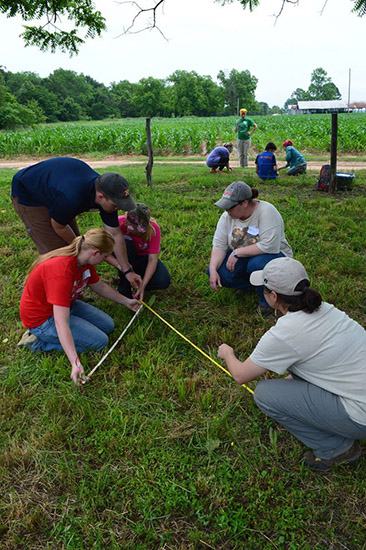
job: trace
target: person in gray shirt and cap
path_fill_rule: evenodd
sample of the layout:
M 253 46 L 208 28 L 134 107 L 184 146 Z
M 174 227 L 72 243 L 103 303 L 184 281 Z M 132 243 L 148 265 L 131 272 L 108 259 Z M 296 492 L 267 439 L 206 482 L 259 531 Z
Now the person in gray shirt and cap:
M 274 206 L 266 201 L 258 200 L 258 191 L 240 180 L 230 184 L 225 190 L 221 199 L 214 204 L 225 210 L 218 222 L 214 236 L 210 263 L 208 271 L 211 288 L 216 291 L 221 287 L 232 288 L 244 292 L 252 288 L 249 279 L 250 274 L 254 271 L 261 269 L 272 259 L 285 256 L 293 257 L 292 250 L 285 237 L 283 220 L 280 214 Z M 257 290 L 260 301 L 259 306 L 261 314 L 265 315 L 271 312 L 263 295 L 263 288 L 259 286 Z
M 240 385 L 263 376 L 268 371 L 282 375 L 288 373 L 286 378 L 262 380 L 257 384 L 254 394 L 254 399 L 261 410 L 282 425 L 312 450 L 304 452 L 302 459 L 308 467 L 321 472 L 330 471 L 335 465 L 355 463 L 361 456 L 361 448 L 357 440 L 366 438 L 366 331 L 362 326 L 334 306 L 324 301 L 318 291 L 311 287 L 308 275 L 302 263 L 288 257 L 272 260 L 260 271 L 253 272 L 250 277 L 251 284 L 264 287 L 264 295 L 269 306 L 281 313 L 276 325 L 264 334 L 251 354 L 245 361 L 238 360 L 230 346 L 223 344 L 218 348 L 218 356 L 225 360 L 228 370 Z

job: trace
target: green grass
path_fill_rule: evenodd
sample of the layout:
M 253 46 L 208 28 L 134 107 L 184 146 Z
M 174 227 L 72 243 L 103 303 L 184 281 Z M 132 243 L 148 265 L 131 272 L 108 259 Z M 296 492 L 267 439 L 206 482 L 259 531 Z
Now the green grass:
M 69 364 L 63 353 L 33 354 L 15 346 L 23 331 L 17 312 L 25 274 L 36 254 L 24 228 L 10 206 L 9 191 L 13 170 L 0 170 L 0 224 L 2 324 L 0 378 L 0 547 L 6 549 L 68 549 L 185 550 L 202 549 L 361 550 L 366 548 L 366 488 L 364 459 L 352 470 L 343 467 L 323 476 L 308 471 L 298 463 L 303 447 L 289 433 L 265 417 L 255 405 L 251 395 L 146 310 L 141 313 L 127 334 L 85 387 L 78 389 L 69 379 Z M 233 175 L 213 175 L 200 165 L 155 165 L 152 188 L 146 187 L 143 165 L 108 168 L 123 173 L 129 182 L 135 200 L 147 202 L 162 228 L 162 258 L 172 274 L 172 286 L 163 293 L 156 293 L 155 310 L 199 347 L 216 359 L 217 346 L 225 340 L 245 359 L 272 321 L 255 316 L 256 298 L 254 294 L 238 301 L 228 288 L 214 294 L 209 287 L 205 269 L 209 260 L 212 237 L 220 212 L 213 204 L 227 184 L 237 178 L 259 188 L 260 198 L 272 202 L 283 215 L 287 237 L 297 258 L 303 262 L 322 296 L 366 326 L 366 265 L 365 261 L 366 207 L 366 171 L 358 171 L 354 191 L 333 197 L 313 191 L 318 172 L 290 179 L 282 175 L 277 183 L 259 184 L 253 170 L 234 169 Z M 97 298 L 95 303 L 113 316 L 117 324 L 110 343 L 118 337 L 132 315 L 127 309 Z M 100 224 L 99 216 L 89 212 L 78 219 L 83 230 Z M 87 372 L 98 362 L 103 353 L 88 353 L 81 357 Z M 115 275 L 111 267 L 103 264 L 97 270 L 110 282 Z

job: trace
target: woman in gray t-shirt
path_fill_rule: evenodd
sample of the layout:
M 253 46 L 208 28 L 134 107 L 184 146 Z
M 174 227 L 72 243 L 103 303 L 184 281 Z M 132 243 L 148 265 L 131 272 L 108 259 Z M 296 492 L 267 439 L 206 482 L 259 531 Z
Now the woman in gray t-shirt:
M 218 356 L 224 360 L 235 381 L 242 384 L 258 378 L 268 370 L 281 375 L 288 371 L 287 378 L 265 380 L 258 383 L 254 395 L 256 403 L 266 414 L 276 420 L 312 450 L 304 453 L 303 458 L 305 464 L 318 471 L 329 471 L 334 464 L 355 462 L 361 457 L 361 449 L 356 440 L 366 438 L 366 332 L 362 326 L 332 305 L 322 301 L 320 294 L 310 287 L 308 275 L 300 262 L 288 257 L 273 260 L 266 265 L 263 270 L 252 273 L 249 281 L 255 286 L 264 285 L 264 295 L 270 307 L 282 314 L 275 326 L 265 333 L 248 359 L 242 362 L 237 359 L 232 348 L 225 344 L 219 346 Z
M 265 201 L 257 200 L 258 194 L 257 190 L 240 181 L 236 181 L 229 185 L 225 190 L 221 199 L 214 204 L 225 210 L 218 221 L 213 240 L 213 244 L 208 272 L 211 288 L 216 291 L 221 287 L 231 288 L 245 291 L 251 288 L 249 277 L 252 272 L 261 269 L 271 260 L 280 257 L 287 256 L 292 257 L 292 250 L 285 237 L 283 220 L 277 209 L 271 204 Z M 263 295 L 263 287 L 258 287 L 259 307 L 262 314 L 267 314 L 271 311 Z

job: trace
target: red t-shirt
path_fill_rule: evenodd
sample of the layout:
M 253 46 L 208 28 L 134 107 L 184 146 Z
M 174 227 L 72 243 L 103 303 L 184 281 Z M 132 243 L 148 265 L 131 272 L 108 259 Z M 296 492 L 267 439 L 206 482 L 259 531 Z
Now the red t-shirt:
M 158 254 L 161 249 L 161 233 L 159 225 L 153 220 L 150 220 L 155 232 L 152 236 L 150 241 L 144 241 L 141 236 L 132 234 L 128 232 L 127 227 L 125 214 L 118 217 L 118 219 L 120 228 L 123 234 L 128 236 L 132 239 L 132 243 L 136 251 L 137 255 L 145 256 L 151 254 Z
M 96 272 L 94 267 L 89 265 L 78 266 L 78 261 L 77 257 L 54 257 L 39 264 L 33 269 L 29 276 L 20 300 L 20 314 L 23 324 L 27 328 L 35 328 L 42 324 L 53 315 L 53 305 L 68 307 L 79 297 L 83 289 L 89 284 L 93 284 L 99 281 L 99 277 Z

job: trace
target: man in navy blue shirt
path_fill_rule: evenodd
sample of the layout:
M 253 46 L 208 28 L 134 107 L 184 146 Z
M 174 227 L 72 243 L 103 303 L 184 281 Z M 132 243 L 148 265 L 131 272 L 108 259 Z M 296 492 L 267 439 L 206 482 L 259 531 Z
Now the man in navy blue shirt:
M 264 181 L 276 179 L 278 176 L 277 170 L 278 170 L 276 157 L 274 153 L 278 147 L 272 142 L 268 142 L 265 148 L 265 151 L 257 156 L 255 161 L 256 167 L 256 172 L 259 178 Z
M 141 277 L 134 273 L 128 261 L 125 242 L 118 223 L 118 209 L 127 211 L 136 207 L 130 196 L 127 181 L 120 174 L 114 173 L 99 174 L 81 160 L 67 157 L 57 157 L 26 167 L 15 174 L 12 181 L 12 198 L 14 209 L 22 220 L 39 253 L 43 254 L 71 243 L 74 238 L 80 234 L 75 216 L 83 212 L 98 210 L 106 230 L 112 234 L 115 240 L 114 252 L 116 259 L 110 256 L 110 262 L 123 272 L 133 287 L 138 287 L 141 283 Z

